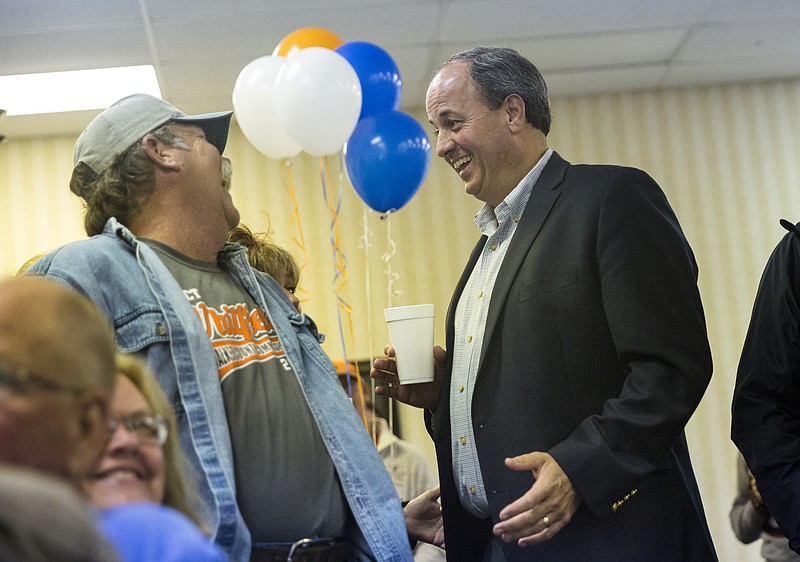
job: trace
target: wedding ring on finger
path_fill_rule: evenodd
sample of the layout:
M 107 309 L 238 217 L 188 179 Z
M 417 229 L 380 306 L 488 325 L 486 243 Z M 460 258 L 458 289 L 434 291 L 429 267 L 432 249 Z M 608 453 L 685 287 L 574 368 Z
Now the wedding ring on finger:
M 545 528 L 549 528 L 550 524 L 550 520 L 548 516 L 546 514 L 542 519 L 543 525 L 544 523 Z

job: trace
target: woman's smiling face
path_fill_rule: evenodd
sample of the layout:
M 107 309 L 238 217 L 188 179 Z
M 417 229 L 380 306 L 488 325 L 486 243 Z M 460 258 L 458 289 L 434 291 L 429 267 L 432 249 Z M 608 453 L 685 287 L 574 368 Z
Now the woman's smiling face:
M 154 439 L 145 437 L 146 431 L 131 431 L 121 423 L 117 423 L 101 460 L 93 474 L 84 481 L 84 488 L 94 506 L 103 508 L 123 504 L 147 501 L 160 504 L 163 500 L 165 475 L 164 456 L 161 446 Z M 118 374 L 116 387 L 110 406 L 110 416 L 111 420 L 135 419 L 140 416 L 145 417 L 154 413 L 142 394 L 128 378 Z

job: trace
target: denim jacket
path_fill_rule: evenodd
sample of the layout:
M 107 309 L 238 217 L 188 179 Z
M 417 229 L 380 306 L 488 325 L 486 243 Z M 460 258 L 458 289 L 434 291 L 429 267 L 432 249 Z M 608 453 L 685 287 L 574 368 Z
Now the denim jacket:
M 248 561 L 252 540 L 237 507 L 232 452 L 216 362 L 210 341 L 182 290 L 155 253 L 112 217 L 100 235 L 68 244 L 48 254 L 31 267 L 27 273 L 46 275 L 87 295 L 113 322 L 119 349 L 142 355 L 155 373 L 176 414 L 181 445 L 195 469 L 198 488 L 208 507 L 214 539 L 234 561 Z M 340 479 L 356 523 L 348 538 L 355 546 L 352 560 L 412 561 L 398 495 L 366 430 L 341 388 L 332 363 L 319 345 L 321 338 L 313 321 L 296 311 L 274 279 L 249 267 L 243 247 L 229 244 L 219 253 L 219 264 L 246 289 L 277 330 Z M 268 516 L 281 517 L 280 512 Z

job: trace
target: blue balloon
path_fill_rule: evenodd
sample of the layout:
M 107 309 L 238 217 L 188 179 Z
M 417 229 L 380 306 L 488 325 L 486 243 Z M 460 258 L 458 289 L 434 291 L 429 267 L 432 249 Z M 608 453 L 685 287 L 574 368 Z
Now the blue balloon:
M 381 111 L 398 108 L 402 90 L 402 82 L 398 67 L 390 55 L 380 47 L 371 43 L 359 41 L 344 43 L 334 50 L 348 61 L 356 72 L 360 81 L 362 90 L 362 106 L 359 120 Z
M 359 121 L 344 148 L 346 168 L 352 184 L 360 197 L 371 208 L 382 213 L 402 208 L 417 192 L 428 171 L 431 158 L 431 147 L 428 137 L 419 123 L 409 115 L 395 110 L 387 110 L 367 117 Z

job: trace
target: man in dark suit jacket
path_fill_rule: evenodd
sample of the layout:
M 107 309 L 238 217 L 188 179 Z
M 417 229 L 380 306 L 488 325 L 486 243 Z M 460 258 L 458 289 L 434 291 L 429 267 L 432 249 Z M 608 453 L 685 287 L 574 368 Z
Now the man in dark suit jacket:
M 731 437 L 743 455 L 757 483 L 767 511 L 776 521 L 794 551 L 800 554 L 800 342 L 797 337 L 800 324 L 800 225 L 781 220 L 782 226 L 788 231 L 774 249 L 762 274 L 740 360 L 732 403 L 732 420 Z
M 712 367 L 694 257 L 674 214 L 658 185 L 643 171 L 615 166 L 570 165 L 546 145 L 551 119 L 545 81 L 531 62 L 510 49 L 478 48 L 453 56 L 435 75 L 428 90 L 426 108 L 437 135 L 437 153 L 463 178 L 466 192 L 486 203 L 475 219 L 482 233 L 455 291 L 447 316 L 447 352 L 435 348 L 436 381 L 398 387 L 392 360 L 377 358 L 372 376 L 385 382 L 376 391 L 426 409 L 437 450 L 448 561 L 582 561 L 701 562 L 717 560 L 687 449 L 684 428 L 709 383 Z

